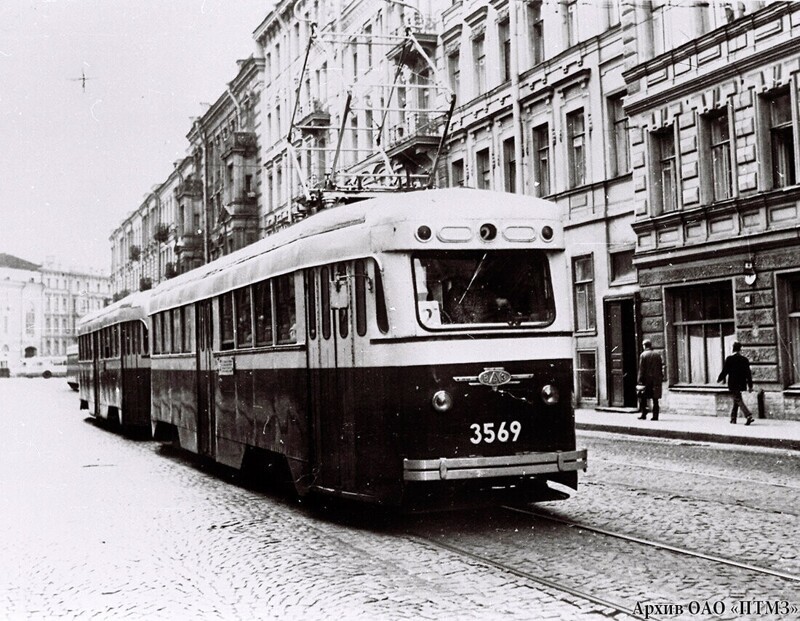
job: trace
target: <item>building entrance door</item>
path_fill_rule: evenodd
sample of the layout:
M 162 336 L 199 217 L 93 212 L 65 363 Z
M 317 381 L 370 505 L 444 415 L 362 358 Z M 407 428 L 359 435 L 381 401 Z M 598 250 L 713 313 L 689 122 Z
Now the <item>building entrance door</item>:
M 605 310 L 607 353 L 606 367 L 608 371 L 607 378 L 608 385 L 609 405 L 616 407 L 637 407 L 636 385 L 638 350 L 637 352 L 638 332 L 635 297 L 605 300 Z

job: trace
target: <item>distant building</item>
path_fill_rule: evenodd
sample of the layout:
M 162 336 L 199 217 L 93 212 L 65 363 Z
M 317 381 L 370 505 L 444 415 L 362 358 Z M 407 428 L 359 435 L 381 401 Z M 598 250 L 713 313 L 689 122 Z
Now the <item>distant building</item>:
M 44 323 L 42 275 L 38 265 L 8 254 L 0 253 L 0 359 L 7 361 L 11 367 L 23 358 L 41 355 L 41 349 Z
M 76 342 L 75 326 L 78 319 L 90 311 L 101 308 L 107 303 L 110 297 L 110 285 L 108 277 L 92 270 L 61 266 L 49 257 L 42 266 L 7 254 L 0 254 L 0 357 L 14 366 L 23 358 L 39 356 L 64 356 L 69 345 Z
M 61 265 L 49 256 L 39 269 L 43 286 L 43 307 L 44 323 L 39 354 L 47 356 L 65 356 L 67 348 L 76 342 L 76 322 L 84 315 L 105 306 L 111 298 L 109 277 L 96 270 Z

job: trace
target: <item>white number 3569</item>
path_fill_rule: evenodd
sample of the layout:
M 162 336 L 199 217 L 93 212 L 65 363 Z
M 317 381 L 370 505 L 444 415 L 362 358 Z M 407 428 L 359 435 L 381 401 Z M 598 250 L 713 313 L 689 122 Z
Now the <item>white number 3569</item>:
M 470 442 L 474 444 L 500 442 L 516 442 L 520 434 L 522 426 L 520 422 L 515 420 L 510 422 L 507 426 L 505 421 L 501 422 L 497 428 L 495 423 L 490 422 L 481 424 L 474 423 L 469 426 L 473 434 L 470 438 Z

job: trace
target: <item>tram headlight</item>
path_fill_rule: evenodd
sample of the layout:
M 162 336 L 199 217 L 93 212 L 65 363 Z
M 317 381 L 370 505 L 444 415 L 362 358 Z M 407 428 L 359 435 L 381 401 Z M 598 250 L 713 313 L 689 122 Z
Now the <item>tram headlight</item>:
M 552 240 L 554 236 L 554 231 L 549 225 L 545 225 L 541 231 L 541 237 L 544 241 L 548 242 Z
M 418 226 L 416 233 L 416 237 L 421 241 L 428 241 L 432 238 L 432 233 L 431 228 L 425 225 Z
M 439 412 L 447 412 L 452 408 L 453 402 L 452 396 L 446 390 L 439 390 L 432 396 L 432 405 L 435 410 Z
M 541 391 L 541 395 L 542 399 L 546 405 L 553 405 L 558 404 L 560 397 L 559 391 L 557 387 L 551 384 L 548 384 L 543 387 Z

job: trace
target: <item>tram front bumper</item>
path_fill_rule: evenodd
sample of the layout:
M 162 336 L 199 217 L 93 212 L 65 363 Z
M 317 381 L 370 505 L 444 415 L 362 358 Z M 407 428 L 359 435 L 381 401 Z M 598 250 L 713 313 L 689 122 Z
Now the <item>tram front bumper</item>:
M 571 451 L 561 451 L 489 457 L 444 458 L 420 460 L 404 459 L 404 481 L 426 481 L 459 480 L 499 477 L 527 476 L 583 470 L 587 469 L 587 449 Z

